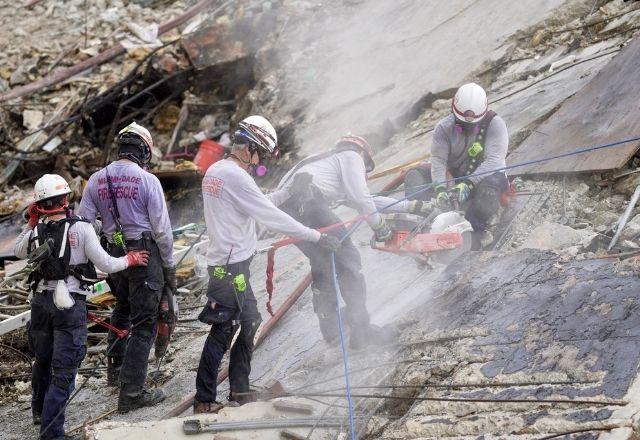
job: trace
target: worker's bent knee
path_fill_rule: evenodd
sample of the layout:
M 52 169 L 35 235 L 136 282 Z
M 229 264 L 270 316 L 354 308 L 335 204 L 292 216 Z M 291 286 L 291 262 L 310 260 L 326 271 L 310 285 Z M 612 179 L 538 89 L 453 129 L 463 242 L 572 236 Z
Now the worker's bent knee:
M 431 199 L 433 195 L 431 190 L 423 191 L 417 194 L 415 193 L 425 188 L 425 185 L 431 183 L 430 170 L 426 169 L 423 167 L 417 167 L 411 169 L 406 173 L 404 181 L 405 191 L 405 196 L 410 200 L 427 200 Z

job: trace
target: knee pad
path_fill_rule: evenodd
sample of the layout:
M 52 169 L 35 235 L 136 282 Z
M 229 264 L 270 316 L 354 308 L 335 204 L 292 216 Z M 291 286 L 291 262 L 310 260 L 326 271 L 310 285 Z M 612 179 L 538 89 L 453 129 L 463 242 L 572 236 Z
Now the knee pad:
M 477 219 L 483 222 L 489 219 L 498 211 L 500 204 L 500 199 L 501 191 L 497 187 L 489 185 L 484 185 L 480 184 L 474 191 L 471 200 L 470 208 Z
M 262 321 L 261 319 L 256 319 L 258 320 L 244 321 L 241 324 L 239 339 L 240 337 L 249 347 L 253 347 L 254 343 L 254 339 L 258 329 Z

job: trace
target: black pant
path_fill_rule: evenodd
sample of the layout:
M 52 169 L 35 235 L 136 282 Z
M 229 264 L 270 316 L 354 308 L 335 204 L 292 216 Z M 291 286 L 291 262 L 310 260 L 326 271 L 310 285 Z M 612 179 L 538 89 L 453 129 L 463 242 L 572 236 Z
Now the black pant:
M 128 245 L 129 250 L 141 250 L 145 249 L 150 252 L 148 265 L 128 268 L 123 271 L 110 275 L 110 282 L 117 300 L 116 306 L 111 317 L 111 324 L 120 329 L 130 329 L 129 337 L 119 341 L 113 332 L 109 332 L 109 344 L 110 350 L 107 355 L 123 359 L 119 382 L 137 386 L 143 386 L 146 379 L 148 359 L 150 351 L 154 343 L 159 302 L 164 282 L 161 257 L 157 245 L 151 240 L 141 240 Z M 110 255 L 121 257 L 125 252 L 120 248 L 110 247 Z
M 362 267 L 360 254 L 350 238 L 346 238 L 335 255 L 336 272 L 342 297 L 346 304 L 346 321 L 354 331 L 366 331 L 369 325 L 370 320 L 366 305 L 366 285 L 364 277 L 361 272 Z M 332 268 L 331 252 L 314 243 L 304 241 L 295 245 L 309 258 L 313 280 L 312 284 L 314 309 L 322 325 L 332 325 L 331 336 L 337 335 L 337 305 Z M 280 208 L 307 227 L 316 229 L 341 222 L 340 218 L 335 215 L 318 189 L 314 188 L 311 195 L 303 200 L 291 198 Z M 327 232 L 339 238 L 346 236 L 347 229 L 342 226 Z M 324 327 L 322 332 L 326 336 Z
M 244 274 L 246 282 L 246 290 L 237 296 L 241 310 L 236 305 L 236 301 L 229 302 L 228 298 L 237 294 L 228 280 L 219 280 L 214 276 L 212 267 L 208 268 L 210 277 L 207 294 L 209 301 L 216 304 L 217 310 L 215 321 L 212 325 L 201 355 L 196 380 L 196 392 L 195 399 L 200 402 L 212 403 L 216 401 L 217 391 L 217 379 L 219 367 L 222 359 L 238 329 L 240 332 L 231 348 L 229 364 L 229 378 L 231 393 L 244 393 L 249 391 L 249 377 L 251 370 L 251 362 L 254 345 L 254 337 L 262 319 L 257 308 L 257 303 L 250 284 L 250 265 L 251 259 L 245 261 L 227 265 L 226 270 L 234 276 Z
M 87 326 L 87 315 L 84 297 L 80 295 L 75 295 L 75 304 L 71 309 L 58 310 L 53 303 L 53 292 L 35 293 L 31 305 L 31 319 L 28 331 L 29 346 L 36 356 L 32 371 L 32 413 L 42 415 L 41 431 L 51 424 L 48 430 L 41 437 L 46 439 L 64 436 L 64 414 L 63 409 L 74 387 L 77 370 L 86 354 Z
M 471 224 L 475 231 L 484 231 L 491 216 L 500 208 L 500 200 L 502 193 L 508 190 L 508 180 L 504 172 L 497 172 L 484 177 L 481 181 L 476 184 L 471 192 L 469 200 L 465 210 L 465 217 Z M 426 201 L 436 196 L 435 191 L 431 188 L 424 191 L 419 191 L 425 188 L 424 186 L 432 182 L 431 175 L 431 164 L 427 163 L 423 163 L 416 167 L 409 170 L 405 177 L 405 195 L 412 200 L 421 200 Z M 456 178 L 456 173 L 452 175 Z

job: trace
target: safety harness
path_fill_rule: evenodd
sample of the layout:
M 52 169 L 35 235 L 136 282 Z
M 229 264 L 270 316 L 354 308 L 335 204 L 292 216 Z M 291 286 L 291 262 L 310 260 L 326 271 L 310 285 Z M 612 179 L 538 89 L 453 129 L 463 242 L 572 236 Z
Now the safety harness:
M 465 169 L 463 170 L 461 175 L 469 175 L 474 173 L 484 159 L 484 150 L 488 127 L 493 119 L 496 115 L 495 111 L 489 110 L 479 125 L 479 129 L 475 140 L 467 150 L 463 154 L 468 155 L 469 161 Z
M 66 280 L 69 276 L 73 276 L 80 281 L 80 287 L 84 289 L 98 280 L 95 267 L 91 262 L 75 265 L 69 265 L 71 252 L 68 233 L 71 226 L 78 222 L 87 222 L 89 221 L 78 216 L 73 216 L 62 219 L 39 223 L 34 230 L 33 236 L 30 240 L 29 251 L 36 240 L 39 247 L 46 243 L 52 251 L 31 273 L 28 279 L 32 292 L 36 292 L 37 287 L 41 281 Z
M 346 145 L 337 147 L 330 150 L 307 157 L 298 162 L 287 174 L 287 178 L 278 186 L 280 187 L 284 186 L 295 174 L 298 170 L 304 166 L 321 160 L 332 156 L 345 151 L 350 151 L 361 152 L 362 150 L 356 146 Z

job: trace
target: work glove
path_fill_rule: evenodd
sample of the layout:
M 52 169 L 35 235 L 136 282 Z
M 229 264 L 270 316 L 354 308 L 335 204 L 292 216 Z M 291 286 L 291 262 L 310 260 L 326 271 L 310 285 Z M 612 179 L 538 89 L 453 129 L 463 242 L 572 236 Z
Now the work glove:
M 293 178 L 292 183 L 289 187 L 288 190 L 291 196 L 297 198 L 303 198 L 309 194 L 311 185 L 313 180 L 312 174 L 307 173 L 296 173 Z
M 387 226 L 385 221 L 383 217 L 380 217 L 380 223 L 374 227 L 372 227 L 373 231 L 374 229 L 375 239 L 378 242 L 386 242 L 392 237 L 392 233 L 391 229 Z
M 165 288 L 168 287 L 171 291 L 174 296 L 177 292 L 176 271 L 175 266 L 170 267 L 163 267 L 163 272 L 165 283 Z
M 125 256 L 127 263 L 127 267 L 143 266 L 147 266 L 149 258 L 149 251 L 129 251 Z
M 446 185 L 440 184 L 435 187 L 436 197 L 436 207 L 443 209 L 447 209 L 450 205 L 450 198 Z
M 330 251 L 335 252 L 340 249 L 341 245 L 340 241 L 337 237 L 323 233 L 317 243 L 321 247 Z
M 408 213 L 415 214 L 424 217 L 428 217 L 433 211 L 436 207 L 434 202 L 426 202 L 419 200 L 415 200 L 410 202 L 409 201 Z
M 469 200 L 470 195 L 472 188 L 472 184 L 468 182 L 460 182 L 452 188 L 450 192 L 456 197 L 459 203 L 463 203 Z
M 31 229 L 35 228 L 38 222 L 40 216 L 40 212 L 38 210 L 36 203 L 34 202 L 28 206 L 25 212 L 25 217 L 26 217 L 28 221 L 28 225 Z

